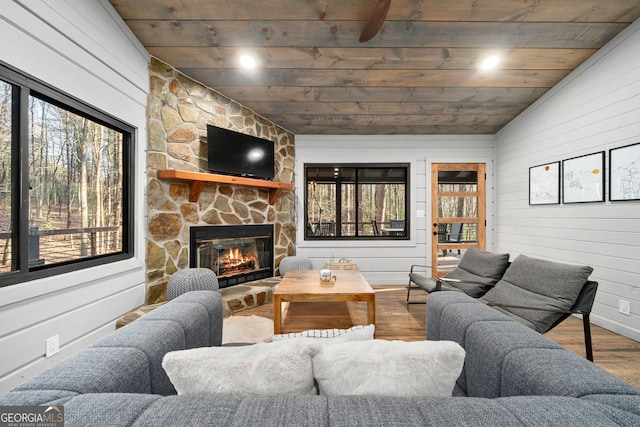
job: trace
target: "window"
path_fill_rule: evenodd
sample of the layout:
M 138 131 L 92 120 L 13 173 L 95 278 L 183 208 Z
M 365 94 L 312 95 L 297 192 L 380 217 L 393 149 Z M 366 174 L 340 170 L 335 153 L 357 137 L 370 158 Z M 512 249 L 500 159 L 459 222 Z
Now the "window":
M 350 165 L 305 164 L 306 195 L 305 199 L 306 239 L 409 239 L 407 214 L 409 203 L 409 198 L 407 193 L 409 170 L 409 164 L 364 164 Z
M 132 223 L 132 180 L 133 128 L 70 97 L 5 67 L 0 68 L 0 287 L 131 257 L 133 253 L 132 234 L 129 227 Z

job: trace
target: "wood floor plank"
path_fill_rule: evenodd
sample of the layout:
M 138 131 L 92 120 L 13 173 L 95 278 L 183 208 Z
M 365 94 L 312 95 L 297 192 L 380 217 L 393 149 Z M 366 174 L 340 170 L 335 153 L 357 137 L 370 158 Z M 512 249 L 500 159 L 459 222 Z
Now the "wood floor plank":
M 406 288 L 402 286 L 391 286 L 373 286 L 376 293 L 376 338 L 390 340 L 416 341 L 425 339 L 426 315 L 426 304 L 406 304 Z M 283 329 L 283 333 L 296 332 L 309 329 L 347 328 L 353 325 L 366 323 L 366 305 L 362 303 L 291 303 L 286 309 Z M 640 343 L 592 324 L 592 335 L 594 358 L 594 363 L 609 372 L 626 381 L 635 387 L 640 389 Z M 570 318 L 545 335 L 570 351 L 584 357 L 585 353 L 581 318 Z M 273 319 L 273 304 L 269 303 L 261 306 L 233 314 L 235 315 L 255 315 Z M 412 293 L 412 300 L 427 299 L 417 291 Z

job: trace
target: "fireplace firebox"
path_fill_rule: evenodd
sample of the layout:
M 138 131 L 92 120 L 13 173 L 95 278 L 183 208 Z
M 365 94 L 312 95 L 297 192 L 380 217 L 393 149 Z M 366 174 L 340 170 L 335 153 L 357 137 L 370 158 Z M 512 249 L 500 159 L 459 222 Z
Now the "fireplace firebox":
M 190 228 L 190 267 L 209 268 L 216 274 L 220 288 L 248 282 L 265 278 L 272 277 L 274 272 L 273 265 L 274 241 L 272 224 L 264 225 L 227 225 L 195 226 Z

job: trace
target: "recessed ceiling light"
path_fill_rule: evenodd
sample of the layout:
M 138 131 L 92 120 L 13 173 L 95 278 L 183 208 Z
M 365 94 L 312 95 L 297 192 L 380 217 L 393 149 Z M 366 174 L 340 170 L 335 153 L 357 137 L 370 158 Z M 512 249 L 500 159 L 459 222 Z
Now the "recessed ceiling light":
M 255 58 L 250 55 L 246 54 L 244 54 L 240 56 L 239 60 L 241 67 L 247 69 L 251 69 L 255 68 L 257 64 Z
M 500 61 L 499 57 L 495 55 L 494 55 L 485 59 L 481 64 L 481 68 L 484 70 L 490 70 L 496 68 Z

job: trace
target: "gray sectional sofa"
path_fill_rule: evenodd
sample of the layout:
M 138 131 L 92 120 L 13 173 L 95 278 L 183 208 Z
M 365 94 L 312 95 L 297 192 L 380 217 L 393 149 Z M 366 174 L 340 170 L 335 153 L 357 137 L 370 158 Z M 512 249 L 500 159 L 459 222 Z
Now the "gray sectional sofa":
M 161 366 L 163 355 L 168 351 L 221 344 L 223 310 L 220 296 L 217 292 L 197 291 L 184 294 L 17 387 L 0 398 L 0 405 L 64 405 L 66 426 L 110 425 L 115 426 L 350 426 L 396 426 L 489 425 L 493 426 L 608 425 L 640 426 L 640 392 L 629 385 L 506 316 L 465 295 L 452 292 L 442 292 L 431 295 L 428 303 L 427 334 L 430 339 L 457 340 L 466 350 L 465 366 L 451 398 L 408 398 L 357 396 L 325 397 L 319 396 L 234 397 L 226 395 L 177 396 Z

